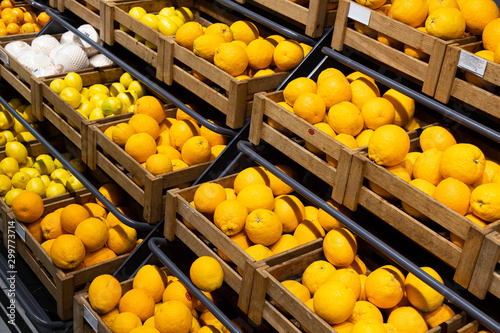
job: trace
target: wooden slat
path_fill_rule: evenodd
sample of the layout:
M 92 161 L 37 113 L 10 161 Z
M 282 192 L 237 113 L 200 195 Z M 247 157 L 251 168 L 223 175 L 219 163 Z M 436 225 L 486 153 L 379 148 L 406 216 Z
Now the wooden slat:
M 487 292 L 491 287 L 494 276 L 497 263 L 500 258 L 500 233 L 494 232 L 486 236 L 479 253 L 479 259 L 476 264 L 472 275 L 468 290 L 482 300 L 485 297 Z M 500 297 L 497 293 L 497 297 Z

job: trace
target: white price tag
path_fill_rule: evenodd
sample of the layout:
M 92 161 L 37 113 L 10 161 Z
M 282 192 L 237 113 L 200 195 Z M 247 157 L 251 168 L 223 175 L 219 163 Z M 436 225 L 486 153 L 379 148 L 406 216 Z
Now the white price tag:
M 459 58 L 458 67 L 468 71 L 483 78 L 487 64 L 487 60 L 462 50 Z
M 16 220 L 15 223 L 15 230 L 18 236 L 25 242 L 26 242 L 26 232 L 22 225 Z
M 9 65 L 9 58 L 6 52 L 2 50 L 0 50 L 0 59 L 4 64 Z
M 370 9 L 363 6 L 357 4 L 351 3 L 349 8 L 348 17 L 363 24 L 368 25 L 370 21 L 371 11 Z
M 82 306 L 84 307 L 83 316 L 86 321 L 92 328 L 95 332 L 98 332 L 98 321 L 96 317 L 92 314 L 85 304 Z

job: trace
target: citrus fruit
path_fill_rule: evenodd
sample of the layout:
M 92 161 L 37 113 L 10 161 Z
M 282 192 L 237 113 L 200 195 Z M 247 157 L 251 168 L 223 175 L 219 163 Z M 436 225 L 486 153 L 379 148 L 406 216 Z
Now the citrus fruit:
M 436 327 L 455 316 L 455 312 L 446 304 L 442 304 L 439 308 L 431 312 L 425 313 L 423 315 L 424 319 L 430 329 Z
M 299 223 L 299 224 L 294 231 L 293 236 L 298 240 L 299 244 L 304 244 L 317 239 L 325 236 L 325 231 L 322 227 L 317 220 L 310 220 L 306 219 Z
M 182 160 L 183 160 L 189 165 L 193 165 L 202 163 L 206 162 L 210 159 L 211 153 L 211 149 L 210 144 L 207 139 L 202 136 L 193 136 L 187 140 L 183 145 L 181 151 Z
M 297 238 L 290 234 L 282 234 L 280 238 L 275 243 L 270 246 L 270 250 L 275 254 L 281 253 L 289 250 L 300 245 L 299 241 Z
M 415 104 L 414 100 L 398 91 L 393 89 L 389 89 L 384 93 L 382 97 L 388 99 L 393 105 L 396 111 L 394 120 L 394 124 L 400 126 L 404 126 L 410 122 L 414 115 L 415 109 Z
M 413 27 L 417 27 L 424 22 L 427 16 L 428 12 L 428 6 L 425 0 L 394 0 L 391 7 L 390 14 L 392 18 L 396 20 L 409 25 Z
M 271 210 L 274 208 L 274 197 L 271 189 L 267 186 L 263 184 L 250 184 L 237 193 L 237 199 L 243 202 L 247 208 L 248 212 L 250 213 L 255 210 L 261 208 Z
M 131 312 L 136 314 L 143 322 L 154 314 L 155 303 L 153 297 L 150 296 L 146 290 L 142 289 L 135 289 L 135 288 L 126 292 L 120 299 L 118 305 L 120 313 L 127 312 Z
M 343 101 L 334 105 L 329 109 L 328 114 L 328 123 L 336 133 L 341 134 L 349 134 L 347 135 L 355 136 L 360 133 L 363 128 L 364 123 L 363 116 L 359 108 L 352 103 L 347 101 Z
M 302 282 L 308 289 L 311 295 L 314 295 L 316 291 L 321 285 L 325 283 L 330 275 L 335 271 L 335 267 L 327 261 L 323 260 L 317 260 L 307 266 L 303 273 L 302 278 Z
M 460 8 L 466 23 L 467 31 L 473 34 L 481 35 L 487 24 L 496 19 L 500 17 L 500 12 L 497 4 L 492 0 L 465 0 L 460 4 Z
M 215 225 L 225 234 L 229 236 L 235 235 L 240 232 L 244 228 L 246 220 L 248 213 L 246 206 L 240 201 L 235 199 L 222 201 L 215 209 L 213 219 Z
M 357 250 L 357 243 L 355 238 L 349 230 L 345 228 L 334 228 L 327 233 L 324 239 L 323 244 L 323 248 L 326 258 L 329 262 L 335 266 L 339 266 L 344 267 L 350 265 L 354 260 Z
M 130 251 L 135 247 L 137 239 L 137 232 L 135 229 L 128 226 L 122 223 L 121 223 L 110 228 L 108 234 L 108 238 L 105 245 L 118 255 L 126 253 Z
M 294 68 L 301 63 L 304 57 L 304 51 L 298 42 L 291 40 L 286 40 L 281 42 L 275 47 L 273 55 L 274 62 L 278 69 L 284 71 L 288 71 Z
M 102 219 L 92 217 L 84 220 L 79 223 L 74 231 L 74 235 L 78 237 L 81 240 L 85 247 L 86 252 L 93 252 L 98 250 L 102 248 L 105 244 L 108 238 L 109 229 L 105 221 L 101 220 Z
M 283 232 L 290 233 L 294 231 L 300 222 L 302 222 L 305 218 L 305 209 L 304 205 L 300 200 L 300 199 L 293 195 L 282 195 L 275 198 L 275 203 L 273 211 L 276 213 L 279 219 L 283 225 Z
M 26 191 L 21 193 L 20 193 L 13 199 L 12 204 L 12 210 L 16 219 L 22 222 L 26 223 L 30 223 L 34 222 L 40 218 L 43 214 L 44 208 L 44 204 L 42 198 L 38 194 L 31 192 Z
M 469 185 L 478 180 L 483 174 L 485 167 L 485 157 L 482 151 L 477 146 L 466 143 L 460 143 L 451 146 L 446 149 L 443 154 L 440 165 L 440 172 L 444 178 L 453 177 Z
M 116 278 L 109 274 L 102 274 L 93 279 L 89 287 L 88 294 L 89 298 L 89 302 L 93 310 L 100 314 L 104 314 L 110 311 L 116 307 L 122 295 L 122 288 L 119 282 Z
M 140 318 L 135 314 L 131 312 L 120 312 L 113 321 L 111 328 L 111 332 L 129 332 L 138 327 L 142 327 L 142 322 Z
M 192 263 L 190 269 L 190 276 L 191 280 L 195 286 L 202 290 L 207 292 L 211 292 L 221 287 L 224 280 L 224 273 L 221 266 L 217 260 L 211 257 L 207 256 L 201 256 Z
M 471 210 L 473 214 L 487 222 L 492 222 L 500 219 L 500 183 L 489 183 L 480 185 L 473 190 L 472 191 L 470 199 Z
M 113 251 L 106 247 L 102 247 L 102 248 L 96 251 L 87 253 L 84 259 L 83 264 L 85 267 L 89 267 L 100 263 L 117 257 L 117 256 Z
M 317 89 L 316 82 L 309 78 L 303 77 L 299 77 L 289 82 L 286 86 L 283 91 L 283 96 L 285 101 L 288 105 L 293 106 L 297 98 L 302 94 L 307 92 L 312 93 L 316 93 Z
M 409 273 L 405 280 L 405 285 L 406 295 L 410 303 L 417 309 L 424 312 L 431 312 L 437 310 L 442 304 L 444 300 L 444 296 L 443 296 L 413 274 Z M 443 280 L 435 270 L 429 267 L 421 267 L 422 270 L 443 284 Z
M 462 13 L 459 9 L 455 8 L 439 8 L 430 13 L 425 22 L 425 28 L 428 34 L 442 39 L 447 40 L 459 38 L 464 34 L 466 26 L 466 21 Z
M 316 313 L 329 324 L 340 324 L 349 318 L 354 308 L 356 301 L 356 297 L 351 289 L 341 282 L 337 281 L 329 281 L 320 286 L 316 291 L 313 298 L 313 305 Z
M 160 299 L 163 303 L 172 300 L 176 300 L 181 302 L 185 304 L 190 310 L 194 309 L 198 301 L 198 299 L 191 294 L 184 284 L 180 281 L 171 281 L 165 288 L 164 286 L 164 291 Z
M 71 269 L 75 268 L 80 265 L 83 261 L 86 253 L 84 245 L 81 240 L 77 237 L 73 235 L 69 234 L 64 234 L 57 237 L 53 243 L 51 249 L 50 255 L 53 261 L 56 266 L 62 269 Z
M 204 183 L 197 189 L 194 195 L 194 204 L 196 209 L 202 213 L 211 214 L 215 212 L 216 207 L 226 199 L 226 193 L 222 185 L 215 183 Z
M 378 268 L 368 275 L 364 284 L 364 288 L 367 300 L 379 308 L 388 309 L 398 304 L 404 296 L 404 282 L 402 273 L 394 266 L 384 266 L 379 268 Z
M 332 75 L 324 74 L 324 76 L 320 81 L 320 77 L 318 77 L 318 83 L 317 94 L 322 97 L 328 109 L 340 102 L 347 102 L 351 100 L 352 95 L 352 91 L 349 83 L 345 76 L 336 74 Z
M 414 186 L 425 193 L 431 197 L 433 197 L 434 191 L 436 187 L 431 183 L 428 181 L 424 179 L 417 179 L 410 180 L 410 184 Z M 423 214 L 412 207 L 412 205 L 405 202 L 402 202 L 402 209 L 410 215 L 420 220 L 427 220 L 428 218 Z
M 146 133 L 137 133 L 130 136 L 125 145 L 125 151 L 133 157 L 138 163 L 142 163 L 146 161 L 150 156 L 156 154 L 156 143 L 153 137 Z
M 251 21 L 240 20 L 235 22 L 230 25 L 231 32 L 232 30 L 234 40 L 239 40 L 244 42 L 248 45 L 251 41 L 257 39 L 259 36 L 259 31 L 257 27 Z
M 82 205 L 73 203 L 66 206 L 61 212 L 60 218 L 62 227 L 66 232 L 70 233 L 74 233 L 77 226 L 83 221 L 90 218 L 90 214 L 88 210 Z
M 251 68 L 258 69 L 263 69 L 268 68 L 271 64 L 273 60 L 273 56 L 275 48 L 272 43 L 267 40 L 263 39 L 255 39 L 248 44 L 245 50 L 248 56 L 248 64 Z
M 253 243 L 268 246 L 273 244 L 278 241 L 281 236 L 283 230 L 283 226 L 277 214 L 268 209 L 259 208 L 250 212 L 246 220 L 244 228 L 246 234 Z
M 393 124 L 383 125 L 375 130 L 370 139 L 368 146 L 368 154 L 369 158 L 379 165 L 390 166 L 396 165 L 403 161 L 405 157 L 408 153 L 410 148 L 410 139 L 405 130 L 398 126 Z
M 443 179 L 440 170 L 440 164 L 444 153 L 436 148 L 432 148 L 425 151 L 418 156 L 414 162 L 413 167 L 413 177 L 423 179 L 429 182 L 435 186 L 439 184 Z
M 193 42 L 193 50 L 194 54 L 212 63 L 214 62 L 214 58 L 216 51 L 217 47 L 221 44 L 226 42 L 224 38 L 218 34 L 205 34 L 196 38 Z

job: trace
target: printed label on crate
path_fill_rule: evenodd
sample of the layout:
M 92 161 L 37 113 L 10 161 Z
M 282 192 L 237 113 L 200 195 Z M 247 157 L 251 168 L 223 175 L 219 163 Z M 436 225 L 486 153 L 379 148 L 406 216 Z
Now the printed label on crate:
M 9 65 L 9 58 L 6 52 L 2 50 L 0 50 L 0 59 L 4 64 Z
M 370 21 L 371 11 L 370 9 L 363 6 L 357 4 L 351 3 L 349 7 L 348 16 L 348 18 L 350 18 L 354 20 L 363 24 L 368 25 Z
M 482 78 L 484 75 L 487 63 L 487 60 L 462 50 L 459 58 L 458 67 L 468 71 Z
M 86 321 L 92 328 L 95 332 L 98 332 L 98 321 L 96 317 L 92 314 L 85 304 L 83 304 L 84 311 L 83 312 L 83 316 Z
M 26 232 L 22 225 L 16 220 L 15 223 L 15 230 L 18 236 L 25 242 L 26 240 Z

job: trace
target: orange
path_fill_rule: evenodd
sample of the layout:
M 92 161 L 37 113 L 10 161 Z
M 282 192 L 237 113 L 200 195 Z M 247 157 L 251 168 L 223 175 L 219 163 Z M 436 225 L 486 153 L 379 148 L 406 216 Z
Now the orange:
M 6 8 L 14 8 L 14 6 L 10 0 L 2 0 L 0 4 L 0 7 L 2 10 Z
M 213 161 L 214 160 L 223 152 L 226 147 L 226 145 L 216 145 L 211 147 L 211 155 L 209 161 Z
M 360 133 L 363 128 L 364 122 L 362 114 L 358 107 L 350 102 L 344 101 L 334 105 L 329 109 L 328 114 L 328 123 L 336 133 L 341 134 L 347 134 L 353 136 L 355 136 Z
M 50 256 L 50 251 L 53 243 L 55 240 L 56 239 L 51 239 L 41 242 L 41 246 Z M 31 227 L 34 224 L 30 224 Z
M 328 123 L 322 121 L 313 125 L 333 138 L 337 137 L 336 136 L 336 133 Z M 310 151 L 316 155 L 320 156 L 324 156 L 325 154 L 324 152 L 317 148 L 307 141 L 305 143 L 306 148 Z
M 404 44 L 398 40 L 389 36 L 386 35 L 380 32 L 378 32 L 377 35 L 377 40 L 382 43 L 395 49 L 401 50 L 404 48 Z
M 246 53 L 244 48 L 234 43 L 226 42 L 218 45 L 215 51 L 213 60 L 215 65 L 223 70 L 232 76 L 237 76 L 243 73 L 246 69 L 249 64 L 249 58 Z
M 172 165 L 173 171 L 174 171 L 189 167 L 189 165 L 183 161 L 179 159 L 174 159 L 170 161 L 172 161 Z
M 376 9 L 384 5 L 385 3 L 385 1 L 379 0 L 357 0 L 356 2 L 362 5 L 371 9 Z
M 274 196 L 289 194 L 293 192 L 293 188 L 288 185 L 283 181 L 270 172 L 266 171 L 269 179 L 269 186 L 272 191 Z M 291 166 L 283 164 L 279 164 L 274 166 L 293 179 L 297 178 L 297 173 Z
M 77 226 L 73 234 L 78 237 L 82 242 L 85 246 L 86 252 L 93 252 L 98 250 L 104 246 L 108 238 L 109 228 L 104 220 L 97 218 L 89 218 L 80 222 Z
M 428 285 L 411 273 L 409 273 L 405 280 L 405 288 L 407 297 L 412 306 L 421 311 L 426 312 L 431 312 L 437 310 L 442 304 L 444 300 L 444 297 Z M 435 270 L 429 267 L 421 267 L 421 269 L 443 284 L 443 280 Z
M 313 262 L 307 266 L 302 275 L 302 284 L 307 287 L 311 295 L 314 295 L 317 289 L 326 282 L 330 276 L 336 269 L 332 264 L 327 261 L 323 260 L 318 260 Z
M 414 115 L 415 109 L 415 104 L 414 100 L 398 91 L 393 89 L 389 89 L 384 93 L 382 97 L 388 99 L 393 105 L 396 111 L 394 120 L 394 124 L 400 126 L 404 126 L 410 122 Z
M 130 136 L 125 145 L 125 151 L 134 159 L 139 163 L 144 163 L 152 155 L 156 154 L 156 143 L 154 139 L 150 134 L 144 133 L 137 133 Z
M 352 269 L 345 268 L 341 268 L 336 270 L 327 278 L 327 282 L 330 281 L 338 281 L 343 283 L 352 290 L 357 300 L 359 298 L 361 290 L 361 282 L 359 276 L 359 274 Z
M 232 188 L 225 188 L 227 200 L 233 199 L 237 199 L 236 198 L 235 190 Z
M 257 71 L 252 77 L 259 77 L 273 74 L 276 72 L 273 70 L 268 68 L 266 69 L 262 69 Z
M 317 89 L 316 82 L 309 78 L 303 77 L 299 77 L 289 82 L 283 91 L 283 95 L 285 102 L 289 105 L 293 107 L 294 104 L 299 95 L 307 92 L 310 93 L 316 93 Z
M 249 238 L 253 243 L 260 244 L 267 246 L 274 244 L 281 236 L 283 230 L 283 226 L 276 213 L 268 209 L 261 209 L 256 209 L 250 212 L 246 220 L 245 227 L 245 232 Z
M 121 221 L 111 212 L 109 212 L 106 217 L 106 220 L 108 224 L 109 228 L 111 228 L 121 223 Z M 117 209 L 126 216 L 132 219 L 136 218 L 135 217 L 130 208 L 126 206 L 118 206 Z
M 300 244 L 297 238 L 290 234 L 282 234 L 280 238 L 275 243 L 270 246 L 270 250 L 275 254 L 281 253 L 289 250 L 300 245 Z
M 179 108 L 176 111 L 176 120 L 187 119 L 192 121 L 199 125 L 199 122 L 192 116 L 183 110 Z M 198 113 L 198 107 L 195 105 L 190 104 L 186 104 L 188 107 Z M 169 126 L 171 127 L 171 126 L 173 123 Z
M 43 232 L 42 234 L 41 224 L 42 218 L 41 218 L 36 221 L 32 223 L 26 224 L 26 227 L 31 234 L 39 243 L 43 243 L 44 241 Z
M 367 319 L 369 320 L 361 320 L 357 322 L 356 323 L 353 327 L 351 331 L 351 333 L 361 333 L 365 332 L 380 333 L 386 333 L 388 332 L 383 323 L 378 321 Z
M 87 267 L 115 258 L 117 256 L 113 251 L 106 247 L 102 247 L 102 248 L 96 251 L 86 253 L 86 255 L 84 259 L 83 264 Z
M 163 154 L 154 154 L 149 157 L 146 161 L 146 169 L 154 175 L 158 175 L 167 173 L 168 172 L 172 171 L 172 164 L 171 160 L 167 155 Z
M 204 33 L 207 34 L 218 34 L 225 38 L 226 43 L 227 42 L 231 42 L 233 39 L 233 33 L 229 26 L 223 23 L 213 23 L 206 28 Z
M 494 52 L 496 47 L 500 42 L 500 18 L 496 18 L 488 23 L 485 27 L 483 31 L 482 36 L 483 48 L 490 51 Z
M 59 236 L 66 233 L 62 228 L 60 218 L 60 213 L 56 212 L 52 212 L 44 216 L 41 221 L 40 225 L 42 232 L 43 238 L 47 240 L 50 239 L 55 239 Z
M 345 268 L 349 268 L 352 269 L 360 275 L 360 276 L 366 274 L 367 270 L 366 264 L 357 256 L 356 256 L 353 262 L 348 266 Z
M 216 51 L 217 47 L 221 44 L 226 42 L 224 38 L 218 34 L 205 34 L 196 38 L 193 42 L 193 50 L 194 54 L 212 63 L 214 62 L 214 58 Z
M 394 120 L 395 114 L 395 110 L 392 104 L 387 99 L 380 97 L 376 97 L 366 100 L 361 109 L 361 113 L 364 120 L 365 127 L 369 128 L 374 130 L 383 125 L 392 124 Z
M 173 300 L 179 301 L 186 305 L 190 310 L 193 310 L 198 301 L 198 300 L 186 287 L 181 281 L 171 281 L 165 288 L 164 286 L 164 291 L 159 301 L 166 302 Z
M 215 225 L 226 235 L 231 236 L 239 233 L 244 228 L 248 212 L 246 207 L 241 201 L 234 199 L 222 201 L 215 209 L 213 220 Z
M 176 122 L 170 127 L 169 136 L 171 145 L 175 148 L 180 151 L 184 143 L 191 137 L 199 135 L 200 127 L 190 120 L 182 119 Z
M 355 137 L 356 142 L 357 142 L 359 147 L 367 146 L 371 136 L 373 134 L 373 130 L 369 129 L 366 129 L 362 131 Z
M 111 202 L 115 207 L 117 206 L 121 206 L 125 201 L 125 192 L 118 184 L 109 182 L 104 184 L 99 188 L 99 192 Z M 101 202 L 97 200 L 96 200 L 99 205 L 103 206 Z
M 118 314 L 114 320 L 110 328 L 112 332 L 121 333 L 129 332 L 135 328 L 143 326 L 142 325 L 141 319 L 135 314 L 131 312 L 124 312 Z
M 390 166 L 396 165 L 403 161 L 405 157 L 408 153 L 410 148 L 410 139 L 406 131 L 397 125 L 390 124 L 388 125 L 383 125 L 375 130 L 370 139 L 368 146 L 368 154 L 369 158 L 379 165 Z
M 425 20 L 427 16 L 428 12 L 428 6 L 425 0 L 392 0 L 392 6 L 389 13 L 389 16 L 396 20 L 409 25 L 413 27 L 417 27 L 422 24 Z
M 347 79 L 343 72 L 335 68 L 327 68 L 320 72 L 318 76 L 317 81 L 317 85 L 323 84 L 322 83 L 326 80 L 334 76 L 338 76 L 342 79 Z M 348 82 L 352 82 L 349 79 Z
M 230 25 L 230 28 L 233 34 L 234 40 L 239 40 L 244 42 L 248 45 L 251 41 L 257 39 L 259 36 L 259 31 L 255 24 L 249 21 L 239 20 Z
M 256 261 L 264 260 L 265 259 L 269 257 L 273 256 L 273 252 L 267 247 L 261 244 L 255 244 L 245 249 L 245 252 L 252 258 Z M 238 267 L 238 271 L 242 276 L 243 274 L 243 270 Z
M 201 24 L 192 20 L 191 22 L 187 22 L 179 27 L 175 35 L 175 41 L 180 45 L 187 48 L 193 52 L 193 43 L 195 39 L 204 34 L 203 28 Z
M 38 194 L 29 191 L 25 191 L 16 196 L 12 202 L 12 210 L 15 216 L 20 222 L 29 223 L 35 222 L 37 220 L 43 215 L 44 209 L 44 204 L 42 198 Z
M 215 183 L 204 183 L 197 189 L 194 195 L 194 202 L 195 208 L 199 211 L 203 213 L 211 214 L 215 212 L 216 207 L 226 199 L 226 193 L 222 185 Z
M 227 144 L 228 138 L 228 137 L 213 131 L 204 126 L 201 126 L 200 131 L 200 135 L 206 138 L 210 144 L 211 147 L 218 145 L 223 145 Z M 208 120 L 212 123 L 214 121 Z
M 84 245 L 81 240 L 77 237 L 73 235 L 69 234 L 64 234 L 56 238 L 52 245 L 50 255 L 53 261 L 56 266 L 62 269 L 72 269 L 78 266 L 82 263 L 84 259 L 86 254 Z
M 477 181 L 472 184 L 473 187 L 476 187 L 482 184 L 490 183 L 493 182 L 493 177 L 494 179 L 495 174 L 500 174 L 500 164 L 494 161 L 489 160 L 485 160 L 485 168 L 481 177 Z
M 293 110 L 295 114 L 313 125 L 323 120 L 326 112 L 326 106 L 324 100 L 318 94 L 306 92 L 298 96 L 293 105 Z
M 209 161 L 211 154 L 211 149 L 210 144 L 207 139 L 202 136 L 193 136 L 187 140 L 183 145 L 181 151 L 182 160 L 183 160 L 189 165 L 193 165 L 203 163 Z
M 414 186 L 422 191 L 431 197 L 433 197 L 433 196 L 436 186 L 424 179 L 414 179 L 410 181 L 410 184 Z M 428 218 L 423 214 L 412 207 L 411 204 L 405 203 L 407 202 L 402 202 L 402 207 L 405 212 L 417 219 L 422 220 L 428 220 Z
M 310 299 L 310 294 L 308 289 L 302 284 L 301 283 L 294 280 L 286 280 L 281 282 L 282 287 L 283 286 L 295 296 L 302 302 L 304 303 Z
M 313 305 L 316 313 L 329 324 L 340 324 L 349 318 L 354 308 L 356 301 L 356 297 L 351 289 L 341 282 L 337 281 L 329 281 L 319 287 L 313 297 Z
M 194 285 L 201 290 L 207 292 L 211 292 L 221 287 L 223 283 L 224 275 L 223 269 L 218 261 L 212 257 L 208 256 L 201 256 L 194 261 L 191 265 L 189 275 L 190 273 L 190 278 Z
M 473 34 L 481 35 L 487 24 L 495 19 L 500 17 L 500 12 L 498 7 L 496 3 L 492 0 L 464 0 L 460 6 L 461 10 L 467 26 L 467 31 Z
M 441 8 L 454 8 L 460 10 L 457 0 L 427 0 L 427 5 L 428 3 L 429 11 L 428 9 L 429 14 L 435 10 Z
M 380 92 L 378 88 L 373 79 L 366 77 L 359 76 L 359 77 L 353 80 L 351 79 L 355 76 L 348 77 L 347 78 L 350 83 L 351 91 L 352 93 L 351 102 L 357 106 L 361 110 L 365 102 L 373 98 L 380 97 Z
M 16 23 L 9 23 L 6 28 L 9 35 L 14 35 L 19 33 L 20 32 L 20 28 L 18 24 Z
M 459 143 L 446 149 L 443 154 L 440 166 L 440 172 L 444 178 L 453 177 L 469 185 L 478 180 L 483 174 L 485 167 L 485 157 L 482 151 L 477 146 L 466 143 Z
M 119 301 L 118 308 L 119 306 L 120 313 L 127 312 L 131 312 L 136 314 L 143 322 L 154 314 L 155 303 L 153 297 L 150 296 L 146 290 L 142 289 L 131 289 L 124 294 Z
M 264 38 L 273 44 L 273 46 L 275 46 L 280 42 L 286 40 L 285 37 L 284 37 L 280 35 L 271 35 Z
M 279 42 L 277 46 L 275 47 L 273 55 L 274 62 L 277 68 L 282 71 L 289 71 L 296 67 L 296 66 L 300 64 L 304 57 L 304 51 L 298 42 L 291 40 L 284 40 L 286 41 Z
M 128 124 L 132 126 L 136 133 L 146 133 L 150 135 L 155 141 L 159 135 L 159 127 L 158 123 L 154 118 L 147 114 L 141 113 L 137 113 L 139 114 L 135 114 L 129 119 Z M 131 134 L 129 137 L 130 138 Z
M 119 281 L 113 276 L 109 274 L 102 274 L 93 279 L 90 285 L 88 290 L 89 302 L 93 310 L 99 314 L 103 314 L 107 313 L 112 310 L 117 306 L 120 299 L 122 295 L 122 288 Z
M 291 233 L 295 230 L 299 223 L 305 219 L 305 209 L 304 205 L 300 200 L 300 199 L 293 195 L 282 195 L 275 198 L 274 211 L 283 225 L 283 232 L 287 233 Z
M 420 156 L 421 152 L 409 152 L 406 156 L 404 160 L 399 164 L 406 168 L 407 172 L 408 170 L 409 175 L 413 176 L 414 164 L 417 158 Z
M 235 244 L 244 250 L 248 248 L 253 245 L 253 244 L 245 233 L 244 231 L 229 237 Z M 218 253 L 221 258 L 226 261 L 231 262 L 230 258 L 228 257 L 218 249 Z
M 270 66 L 273 60 L 273 56 L 275 48 L 272 43 L 267 40 L 263 39 L 255 39 L 248 44 L 245 50 L 248 56 L 248 64 L 251 68 L 256 69 L 264 69 Z
M 349 230 L 345 228 L 334 228 L 327 233 L 324 239 L 323 244 L 323 248 L 325 256 L 328 261 L 335 266 L 339 266 L 344 267 L 350 265 L 354 260 L 357 250 L 357 243 L 355 238 Z
M 364 285 L 366 297 L 368 301 L 380 308 L 387 309 L 397 305 L 403 298 L 404 292 L 404 278 L 401 272 L 394 266 L 387 265 L 376 269 L 368 275 Z
M 440 182 L 436 187 L 433 196 L 434 198 L 458 213 L 459 215 L 464 215 L 468 212 L 469 208 L 469 204 L 471 191 L 467 185 L 459 180 L 449 177 Z
M 425 313 L 423 315 L 424 319 L 430 329 L 436 327 L 455 316 L 455 312 L 447 305 L 446 304 L 442 304 L 439 308 L 431 312 Z
M 319 208 L 317 216 L 317 220 L 324 230 L 327 232 L 335 228 L 340 228 L 344 226 L 341 222 L 321 208 Z M 350 212 L 344 207 L 331 199 L 327 201 L 327 205 L 328 204 L 348 217 L 350 217 Z
M 430 14 L 426 20 L 425 25 L 426 32 L 430 35 L 446 40 L 454 39 L 462 37 L 465 31 L 466 27 L 466 21 L 464 18 L 464 16 L 460 10 L 456 8 L 440 8 L 435 10 Z
M 347 79 L 343 76 L 337 75 L 330 75 L 323 79 L 318 84 L 317 94 L 321 96 L 325 102 L 327 108 L 329 109 L 336 104 L 342 102 L 347 102 L 351 100 L 352 94 L 351 88 L 349 83 Z
M 500 219 L 500 183 L 489 183 L 480 185 L 473 190 L 471 194 L 470 202 L 472 213 L 478 217 L 488 222 L 492 222 Z
M 417 157 L 414 163 L 413 168 L 413 177 L 422 179 L 426 180 L 435 186 L 440 183 L 443 179 L 440 170 L 440 165 L 443 154 L 444 153 L 436 148 L 432 148 L 425 151 Z
M 347 147 L 352 149 L 356 149 L 360 147 L 359 146 L 354 136 L 347 134 L 343 133 L 339 133 L 341 134 L 336 135 L 334 139 L 338 141 Z M 327 154 L 326 159 L 328 163 L 336 168 L 338 162 L 328 155 Z
M 143 265 L 137 272 L 133 280 L 133 289 L 143 289 L 149 293 L 156 303 L 162 300 L 162 298 L 167 282 L 167 274 L 155 265 Z
M 416 48 L 406 44 L 404 44 L 404 53 L 412 57 L 419 59 L 423 61 L 428 61 L 429 57 L 429 55 L 418 48 Z M 424 27 L 419 27 L 416 29 L 424 33 L 427 33 L 427 29 Z M 442 1 L 438 0 L 438 3 Z M 450 1 L 454 1 L 456 0 L 452 0 Z
M 173 147 L 169 145 L 158 145 L 157 148 L 157 153 L 159 154 L 163 154 L 165 155 L 172 160 L 175 159 L 181 159 L 181 154 L 178 150 Z
M 443 151 L 453 145 L 457 143 L 454 137 L 448 130 L 443 127 L 439 126 L 432 126 L 423 130 L 419 137 L 419 141 L 421 149 L 425 152 L 427 150 L 433 148 Z
M 36 19 L 36 23 L 42 27 L 46 25 L 51 19 L 49 15 L 48 14 L 44 12 L 40 12 L 37 17 Z
M 242 189 L 237 195 L 237 199 L 243 202 L 247 208 L 248 212 L 250 213 L 255 210 L 260 208 L 265 209 L 272 210 L 274 207 L 274 197 L 271 190 L 268 186 L 261 184 L 251 184 Z
M 118 255 L 120 255 L 131 251 L 135 247 L 137 240 L 137 232 L 135 229 L 128 226 L 123 223 L 114 226 L 109 229 L 108 239 L 105 245 Z
M 80 222 L 86 219 L 90 218 L 90 214 L 88 210 L 84 206 L 77 204 L 68 204 L 62 211 L 60 217 L 62 227 L 66 232 L 70 233 L 74 233 L 76 228 Z
M 119 146 L 124 147 L 127 141 L 132 135 L 137 133 L 135 129 L 131 124 L 125 123 L 121 123 L 116 125 L 113 129 L 111 133 L 113 142 L 114 142 L 119 145 Z
M 325 236 L 325 231 L 317 220 L 310 220 L 306 219 L 299 223 L 294 232 L 293 236 L 298 240 L 299 244 L 304 244 L 314 240 Z
M 390 201 L 394 201 L 399 200 L 395 196 L 385 189 L 371 181 L 368 181 L 369 186 L 371 190 L 385 199 Z M 399 164 L 394 166 L 389 167 L 385 167 L 385 169 L 400 178 L 410 183 L 411 179 L 411 178 L 407 171 L 404 167 Z

